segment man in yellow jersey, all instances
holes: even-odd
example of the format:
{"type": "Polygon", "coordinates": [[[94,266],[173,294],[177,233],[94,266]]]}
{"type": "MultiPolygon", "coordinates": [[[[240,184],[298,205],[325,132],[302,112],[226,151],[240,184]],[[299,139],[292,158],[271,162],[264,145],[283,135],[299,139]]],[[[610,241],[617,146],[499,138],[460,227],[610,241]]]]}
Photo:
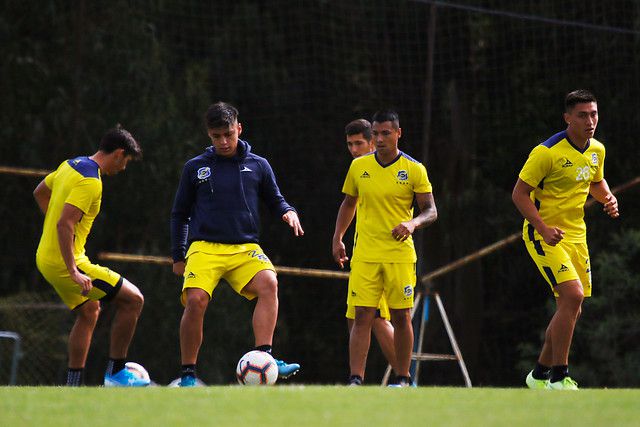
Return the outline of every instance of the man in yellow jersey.
{"type": "Polygon", "coordinates": [[[83,382],[84,369],[93,333],[100,311],[100,301],[114,301],[116,312],[111,328],[109,360],[104,379],[104,386],[147,386],[149,381],[138,377],[125,368],[125,360],[143,304],[143,297],[139,289],[119,274],[107,268],[91,263],[85,252],[85,244],[94,221],[100,210],[102,193],[102,175],[114,175],[124,170],[131,159],[141,159],[142,151],[137,142],[129,132],[119,126],[106,132],[100,142],[98,151],[90,157],[79,157],[65,161],[39,183],[33,194],[40,208],[45,215],[43,230],[36,256],[37,267],[46,280],[52,285],[62,300],[77,316],[69,336],[68,345],[69,356],[67,378],[67,386],[80,386],[83,382]]]}
{"type": "MultiPolygon", "coordinates": [[[[263,201],[279,218],[291,227],[295,236],[304,235],[296,210],[286,202],[277,185],[274,174],[267,160],[251,152],[251,145],[239,138],[242,131],[237,109],[228,103],[219,102],[210,106],[205,115],[207,133],[212,145],[202,154],[186,162],[175,198],[171,219],[173,271],[184,278],[181,299],[185,307],[180,326],[181,376],[178,385],[185,388],[199,385],[196,373],[196,363],[202,340],[204,315],[216,286],[222,278],[240,295],[249,300],[257,298],[253,316],[253,324],[255,350],[271,353],[273,336],[278,314],[278,283],[274,266],[259,245],[259,202],[263,201]]],[[[279,377],[286,378],[295,374],[301,365],[276,359],[279,377]]]]}
{"type": "Polygon", "coordinates": [[[410,309],[413,305],[416,276],[415,268],[416,256],[412,235],[415,230],[432,224],[437,219],[437,212],[426,170],[423,165],[399,150],[398,143],[401,133],[398,115],[395,111],[381,110],[373,116],[372,130],[376,151],[353,160],[346,177],[342,190],[345,196],[338,213],[332,245],[334,259],[341,267],[348,259],[342,239],[357,210],[356,228],[349,286],[348,304],[356,306],[355,320],[349,341],[351,375],[348,384],[357,385],[362,383],[370,341],[371,330],[379,300],[384,295],[389,305],[394,332],[394,346],[396,357],[396,386],[411,386],[409,370],[413,345],[413,332],[410,309]],[[421,212],[417,217],[413,218],[413,204],[415,200],[421,212]]]}
{"type": "Polygon", "coordinates": [[[591,266],[586,239],[586,226],[584,220],[584,204],[589,193],[604,206],[604,210],[612,219],[619,216],[617,201],[604,178],[605,147],[593,137],[598,121],[597,101],[593,94],[585,90],[576,90],[566,95],[564,118],[567,128],[551,137],[533,149],[520,173],[512,194],[513,202],[524,217],[523,238],[528,251],[543,277],[551,287],[556,300],[556,311],[546,330],[544,343],[536,365],[526,378],[527,387],[538,389],[578,390],[577,383],[568,375],[568,356],[575,326],[584,297],[591,297],[591,266]]]}
{"type": "MultiPolygon", "coordinates": [[[[395,357],[393,327],[390,321],[390,315],[388,305],[383,295],[376,311],[376,317],[373,323],[372,328],[373,332],[377,339],[381,349],[385,357],[390,365],[395,368],[395,357]]],[[[358,119],[346,124],[345,131],[347,147],[354,159],[373,152],[374,148],[372,135],[371,124],[368,120],[362,119],[358,119]]],[[[349,334],[353,327],[355,316],[355,306],[348,303],[345,317],[347,318],[349,334]]],[[[343,251],[345,248],[338,246],[339,251],[343,251]]]]}

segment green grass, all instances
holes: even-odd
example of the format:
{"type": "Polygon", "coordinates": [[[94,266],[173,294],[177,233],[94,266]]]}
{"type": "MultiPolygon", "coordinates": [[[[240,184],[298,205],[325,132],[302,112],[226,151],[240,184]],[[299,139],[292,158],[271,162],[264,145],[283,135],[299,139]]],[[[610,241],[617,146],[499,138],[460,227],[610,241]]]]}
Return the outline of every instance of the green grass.
{"type": "Polygon", "coordinates": [[[442,388],[424,387],[409,389],[395,389],[376,386],[353,388],[341,386],[291,386],[259,387],[218,386],[188,389],[153,387],[142,389],[127,389],[43,387],[0,387],[0,426],[180,426],[325,426],[466,426],[623,426],[640,425],[640,390],[614,389],[583,389],[577,392],[549,391],[534,391],[525,389],[463,388],[442,388]]]}

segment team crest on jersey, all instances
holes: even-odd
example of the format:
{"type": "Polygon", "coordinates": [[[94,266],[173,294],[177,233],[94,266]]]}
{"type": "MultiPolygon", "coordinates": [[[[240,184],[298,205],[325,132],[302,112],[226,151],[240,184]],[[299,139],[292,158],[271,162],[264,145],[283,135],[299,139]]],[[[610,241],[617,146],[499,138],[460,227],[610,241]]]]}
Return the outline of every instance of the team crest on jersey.
{"type": "Polygon", "coordinates": [[[406,181],[408,178],[408,174],[406,170],[399,170],[397,174],[397,179],[400,181],[406,181]]]}
{"type": "Polygon", "coordinates": [[[591,157],[591,161],[592,165],[598,165],[598,159],[599,161],[598,154],[596,153],[592,153],[591,157]]]}
{"type": "Polygon", "coordinates": [[[197,178],[201,180],[206,179],[211,175],[210,167],[202,167],[198,169],[197,174],[197,178]]]}

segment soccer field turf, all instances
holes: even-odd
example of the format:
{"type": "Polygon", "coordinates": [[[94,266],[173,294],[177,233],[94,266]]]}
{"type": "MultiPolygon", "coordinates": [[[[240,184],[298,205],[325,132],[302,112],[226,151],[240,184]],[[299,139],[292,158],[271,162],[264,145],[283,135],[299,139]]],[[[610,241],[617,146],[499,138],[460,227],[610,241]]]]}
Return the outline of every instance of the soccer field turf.
{"type": "Polygon", "coordinates": [[[216,386],[188,389],[153,387],[142,389],[120,389],[93,387],[76,388],[54,387],[0,387],[0,426],[7,426],[201,426],[341,426],[512,426],[556,425],[567,426],[640,426],[640,390],[608,389],[584,389],[577,392],[559,391],[534,391],[526,389],[462,388],[439,388],[427,387],[398,389],[375,386],[362,387],[326,386],[287,386],[265,387],[216,386]]]}

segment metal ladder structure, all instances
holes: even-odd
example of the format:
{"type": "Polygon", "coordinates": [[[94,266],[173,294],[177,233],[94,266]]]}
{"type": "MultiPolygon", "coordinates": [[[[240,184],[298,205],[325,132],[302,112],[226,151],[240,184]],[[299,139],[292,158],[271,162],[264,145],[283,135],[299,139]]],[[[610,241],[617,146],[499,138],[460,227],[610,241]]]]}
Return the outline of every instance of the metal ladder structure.
{"type": "MultiPolygon", "coordinates": [[[[414,306],[411,312],[412,319],[414,319],[419,307],[422,306],[422,313],[418,335],[417,344],[411,358],[413,362],[412,379],[415,385],[418,385],[419,372],[421,363],[425,361],[457,361],[459,365],[466,387],[473,387],[461,352],[449,321],[440,296],[437,292],[429,293],[425,290],[416,295],[414,306]],[[434,298],[444,325],[454,354],[441,354],[423,353],[422,349],[424,342],[424,335],[429,315],[429,295],[434,298]]],[[[383,386],[387,386],[392,370],[391,365],[388,365],[382,381],[383,386]]]]}

